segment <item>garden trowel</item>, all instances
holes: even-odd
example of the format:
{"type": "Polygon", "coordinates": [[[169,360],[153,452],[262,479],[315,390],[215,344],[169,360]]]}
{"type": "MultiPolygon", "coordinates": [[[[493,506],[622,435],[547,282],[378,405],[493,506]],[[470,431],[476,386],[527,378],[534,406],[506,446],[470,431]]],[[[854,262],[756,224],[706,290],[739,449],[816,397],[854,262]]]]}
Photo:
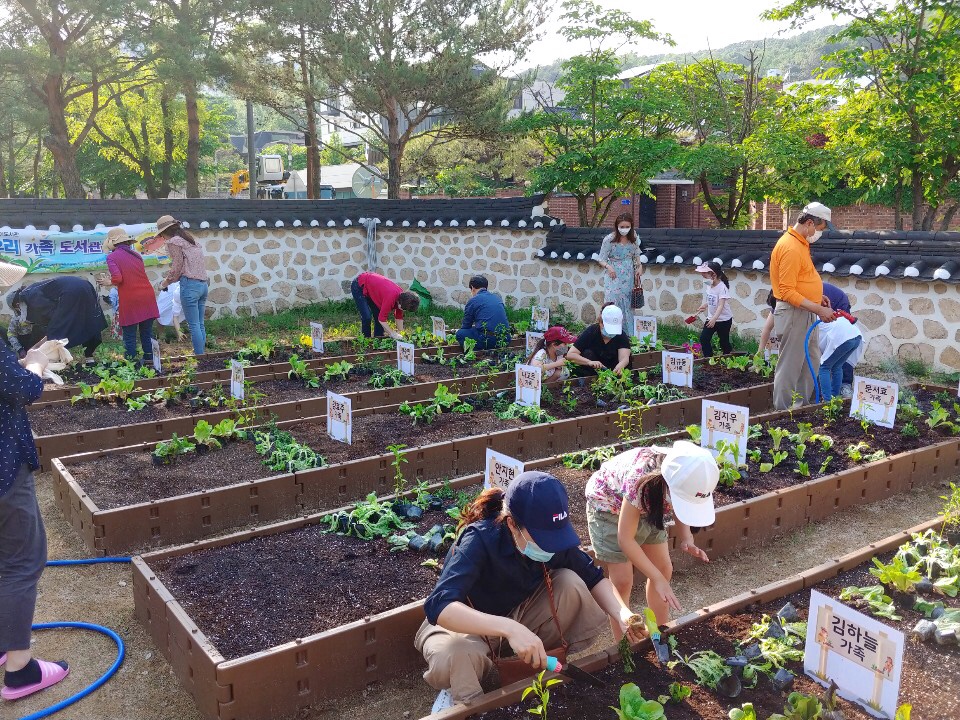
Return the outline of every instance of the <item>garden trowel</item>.
{"type": "Polygon", "coordinates": [[[547,662],[546,669],[551,672],[555,672],[577,682],[584,682],[601,688],[606,687],[606,683],[600,679],[576,666],[567,664],[561,664],[557,658],[552,656],[547,656],[547,662]]]}
{"type": "Polygon", "coordinates": [[[644,615],[645,624],[658,661],[661,664],[668,662],[670,657],[670,649],[668,643],[663,639],[658,626],[654,612],[649,608],[644,608],[644,615]]]}

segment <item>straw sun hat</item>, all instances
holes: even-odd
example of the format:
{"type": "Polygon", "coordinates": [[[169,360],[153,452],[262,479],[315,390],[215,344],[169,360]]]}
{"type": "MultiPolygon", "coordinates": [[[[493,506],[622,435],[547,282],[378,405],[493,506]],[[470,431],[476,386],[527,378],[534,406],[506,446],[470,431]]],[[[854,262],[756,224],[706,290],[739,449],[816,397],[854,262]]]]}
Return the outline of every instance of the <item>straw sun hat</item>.
{"type": "Polygon", "coordinates": [[[106,238],[102,246],[105,252],[110,253],[119,245],[132,242],[132,239],[124,228],[114,227],[109,230],[106,238]]]}
{"type": "Polygon", "coordinates": [[[0,262],[0,288],[6,288],[11,286],[18,282],[26,275],[27,271],[25,267],[8,263],[0,262]]]}
{"type": "Polygon", "coordinates": [[[157,233],[159,234],[170,227],[175,225],[179,225],[180,221],[169,215],[164,215],[157,219],[157,233]]]}

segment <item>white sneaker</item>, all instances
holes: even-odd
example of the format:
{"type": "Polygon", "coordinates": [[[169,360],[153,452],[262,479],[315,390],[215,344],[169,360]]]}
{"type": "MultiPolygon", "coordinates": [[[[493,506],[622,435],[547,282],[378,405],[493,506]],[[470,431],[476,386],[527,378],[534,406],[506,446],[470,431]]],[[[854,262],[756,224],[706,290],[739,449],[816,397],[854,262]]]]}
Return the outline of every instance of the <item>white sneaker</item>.
{"type": "Polygon", "coordinates": [[[849,384],[843,384],[841,387],[840,393],[843,398],[852,398],[852,386],[849,384]]]}
{"type": "Polygon", "coordinates": [[[449,708],[453,707],[456,703],[449,689],[445,689],[440,691],[431,709],[431,714],[435,714],[449,708]]]}

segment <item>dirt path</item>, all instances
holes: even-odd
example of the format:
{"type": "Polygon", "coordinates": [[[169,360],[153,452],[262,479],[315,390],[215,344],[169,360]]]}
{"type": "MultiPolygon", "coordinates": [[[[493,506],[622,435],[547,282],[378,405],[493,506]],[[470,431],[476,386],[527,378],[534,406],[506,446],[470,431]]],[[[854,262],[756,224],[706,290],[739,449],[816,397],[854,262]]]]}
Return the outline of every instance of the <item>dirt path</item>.
{"type": "MultiPolygon", "coordinates": [[[[36,622],[72,620],[102,624],[117,630],[127,645],[127,659],[116,677],[103,688],[66,712],[70,720],[200,720],[201,716],[150,639],[134,618],[131,575],[127,566],[100,566],[49,569],[41,580],[36,622]]],[[[674,579],[675,592],[688,609],[710,604],[816,565],[935,516],[941,506],[944,483],[902,496],[841,513],[827,522],[798,531],[773,544],[682,572],[674,579]]],[[[105,637],[77,631],[46,631],[35,635],[36,654],[49,659],[66,658],[72,665],[71,676],[56,689],[17,703],[13,714],[8,705],[0,706],[0,718],[19,718],[39,710],[80,690],[107,669],[115,656],[113,644],[105,637]]],[[[347,717],[377,717],[385,720],[422,717],[428,712],[435,693],[426,686],[416,669],[406,675],[354,697],[313,707],[298,714],[297,720],[330,720],[347,717]]],[[[51,559],[88,557],[88,553],[53,502],[50,474],[38,475],[38,492],[47,527],[51,559]]],[[[635,593],[634,604],[642,599],[635,593]]]]}

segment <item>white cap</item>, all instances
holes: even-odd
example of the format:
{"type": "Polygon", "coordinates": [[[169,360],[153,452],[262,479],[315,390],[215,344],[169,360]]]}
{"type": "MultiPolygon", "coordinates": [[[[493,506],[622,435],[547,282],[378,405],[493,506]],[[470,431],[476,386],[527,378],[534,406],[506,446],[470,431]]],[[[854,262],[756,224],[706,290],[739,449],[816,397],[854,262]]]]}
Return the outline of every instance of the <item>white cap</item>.
{"type": "Polygon", "coordinates": [[[603,328],[608,336],[620,335],[623,331],[623,313],[616,305],[611,305],[604,308],[601,313],[601,318],[603,322],[603,328]]]}
{"type": "Polygon", "coordinates": [[[828,222],[832,221],[832,210],[820,202],[811,202],[804,207],[801,211],[801,214],[808,214],[824,220],[828,222]]]}
{"type": "Polygon", "coordinates": [[[713,524],[715,520],[713,492],[719,482],[719,468],[710,450],[686,440],[681,440],[674,443],[672,447],[653,447],[654,450],[665,455],[660,470],[669,490],[670,500],[677,519],[684,524],[695,527],[704,527],[713,524]]]}

